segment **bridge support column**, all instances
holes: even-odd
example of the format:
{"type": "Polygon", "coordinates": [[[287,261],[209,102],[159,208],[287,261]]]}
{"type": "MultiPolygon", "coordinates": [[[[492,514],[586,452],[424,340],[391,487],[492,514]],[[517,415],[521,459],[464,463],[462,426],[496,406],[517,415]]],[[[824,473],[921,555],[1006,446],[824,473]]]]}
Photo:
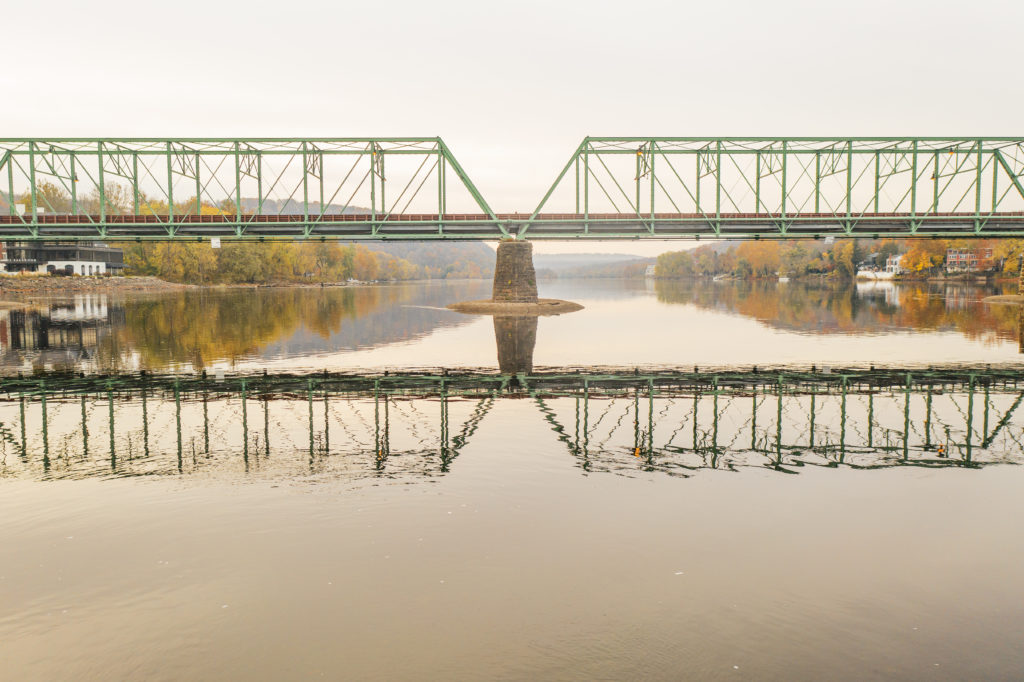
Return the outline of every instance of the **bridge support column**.
{"type": "Polygon", "coordinates": [[[500,302],[536,303],[538,299],[536,276],[532,258],[532,243],[524,240],[503,240],[498,245],[492,292],[492,301],[500,302]]]}

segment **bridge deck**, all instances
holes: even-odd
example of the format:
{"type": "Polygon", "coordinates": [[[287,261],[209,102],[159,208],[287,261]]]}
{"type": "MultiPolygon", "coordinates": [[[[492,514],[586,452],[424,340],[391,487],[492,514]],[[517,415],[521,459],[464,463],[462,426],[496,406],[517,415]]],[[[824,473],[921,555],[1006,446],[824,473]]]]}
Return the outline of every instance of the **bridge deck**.
{"type": "Polygon", "coordinates": [[[161,215],[85,215],[39,214],[34,222],[23,216],[0,215],[0,239],[28,239],[205,238],[218,237],[296,239],[323,237],[354,240],[419,239],[497,239],[519,233],[527,227],[530,239],[735,238],[816,238],[824,236],[882,236],[1003,237],[1024,236],[1024,211],[980,214],[961,212],[915,214],[903,212],[866,213],[850,216],[827,213],[803,213],[788,215],[769,213],[658,213],[643,215],[623,213],[542,213],[532,218],[523,214],[406,213],[383,215],[356,213],[312,215],[281,214],[243,215],[182,215],[171,218],[161,215]]]}

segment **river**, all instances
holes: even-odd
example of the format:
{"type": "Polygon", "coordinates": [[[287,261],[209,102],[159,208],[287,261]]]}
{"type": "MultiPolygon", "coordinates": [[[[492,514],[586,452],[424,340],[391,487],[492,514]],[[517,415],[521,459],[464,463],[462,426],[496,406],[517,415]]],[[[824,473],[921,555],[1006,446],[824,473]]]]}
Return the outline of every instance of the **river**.
{"type": "Polygon", "coordinates": [[[463,315],[444,309],[448,303],[487,297],[489,282],[414,283],[365,287],[201,290],[34,299],[0,310],[0,657],[4,678],[17,679],[716,679],[1019,679],[1024,666],[1024,584],[1021,580],[1024,450],[1022,322],[1017,310],[982,303],[996,288],[968,285],[542,280],[541,296],[581,302],[583,311],[539,320],[463,315]]]}

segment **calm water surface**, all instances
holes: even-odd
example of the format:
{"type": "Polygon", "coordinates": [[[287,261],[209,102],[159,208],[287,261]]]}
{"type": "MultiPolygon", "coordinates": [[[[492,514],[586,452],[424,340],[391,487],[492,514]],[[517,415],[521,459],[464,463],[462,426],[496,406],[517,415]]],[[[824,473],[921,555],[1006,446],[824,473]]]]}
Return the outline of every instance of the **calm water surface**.
{"type": "MultiPolygon", "coordinates": [[[[829,679],[1020,679],[1024,674],[1024,535],[1017,526],[1024,515],[1024,416],[1020,390],[1010,382],[928,386],[859,389],[733,386],[717,391],[543,395],[527,391],[468,395],[287,392],[245,397],[226,391],[199,395],[104,393],[0,400],[0,677],[7,679],[829,679]]],[[[541,295],[583,302],[581,313],[533,321],[458,315],[443,308],[449,302],[487,296],[488,282],[347,288],[217,291],[39,300],[0,312],[0,362],[6,376],[44,371],[221,373],[458,371],[467,368],[526,372],[571,366],[583,373],[767,368],[795,373],[877,365],[927,375],[928,366],[1024,369],[1018,314],[979,302],[994,290],[965,286],[875,286],[840,288],[785,284],[542,281],[541,295]]]]}

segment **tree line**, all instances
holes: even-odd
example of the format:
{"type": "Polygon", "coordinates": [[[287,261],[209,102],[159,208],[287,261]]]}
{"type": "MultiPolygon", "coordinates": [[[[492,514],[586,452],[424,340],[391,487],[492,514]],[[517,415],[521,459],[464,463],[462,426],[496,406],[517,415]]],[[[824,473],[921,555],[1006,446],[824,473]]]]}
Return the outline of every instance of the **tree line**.
{"type": "Polygon", "coordinates": [[[917,239],[911,240],[883,239],[878,240],[842,239],[830,244],[792,240],[750,240],[727,245],[706,245],[692,250],[663,253],[658,257],[655,268],[655,277],[675,279],[727,275],[743,279],[767,279],[777,275],[793,278],[816,276],[845,280],[854,278],[861,263],[873,256],[873,262],[882,268],[890,255],[902,255],[900,267],[911,276],[928,274],[943,266],[947,249],[954,248],[978,249],[993,248],[992,267],[1001,266],[1007,273],[1016,272],[1018,254],[1024,252],[1024,239],[976,240],[917,239]]]}
{"type": "MultiPolygon", "coordinates": [[[[418,265],[404,258],[360,245],[331,242],[238,242],[225,240],[222,249],[213,249],[209,243],[191,242],[111,242],[124,250],[126,274],[155,276],[168,281],[200,284],[225,283],[297,282],[301,281],[334,282],[352,279],[363,281],[385,280],[392,281],[438,278],[479,278],[491,275],[480,264],[467,259],[456,259],[454,263],[443,263],[443,256],[431,258],[427,265],[418,265]]],[[[36,206],[47,213],[68,214],[75,210],[85,214],[99,214],[102,206],[108,214],[169,215],[171,207],[167,202],[115,183],[107,184],[102,198],[96,188],[86,195],[74,198],[63,187],[44,181],[37,185],[36,206]]],[[[229,199],[214,205],[191,197],[173,203],[173,215],[236,215],[236,205],[229,199]]],[[[31,195],[27,192],[17,196],[15,202],[30,210],[31,195]]]]}

